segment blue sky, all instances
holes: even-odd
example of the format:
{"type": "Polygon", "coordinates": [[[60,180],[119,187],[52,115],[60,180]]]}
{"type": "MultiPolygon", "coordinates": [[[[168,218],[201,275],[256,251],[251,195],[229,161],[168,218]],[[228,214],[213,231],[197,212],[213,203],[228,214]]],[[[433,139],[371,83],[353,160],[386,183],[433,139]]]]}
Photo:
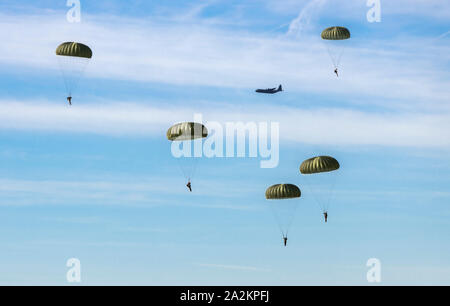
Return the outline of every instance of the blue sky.
{"type": "Polygon", "coordinates": [[[450,284],[450,185],[450,60],[450,5],[444,1],[381,1],[381,23],[368,23],[366,1],[311,0],[257,1],[81,1],[82,23],[68,23],[66,1],[2,1],[0,5],[0,231],[0,284],[66,284],[66,261],[71,257],[80,258],[83,284],[216,285],[301,285],[366,284],[367,260],[375,256],[382,264],[382,284],[450,284]],[[274,169],[260,169],[258,158],[213,158],[200,161],[193,184],[194,193],[187,192],[183,175],[172,155],[164,132],[174,123],[193,120],[194,113],[201,113],[207,126],[209,122],[278,122],[280,126],[280,164],[274,169]],[[324,225],[320,211],[299,173],[298,166],[305,159],[318,154],[334,155],[341,163],[328,223],[324,225]],[[67,108],[65,88],[53,50],[63,41],[78,41],[88,44],[95,53],[74,95],[74,106],[67,108]],[[286,182],[297,184],[303,191],[290,232],[288,248],[283,248],[281,236],[263,193],[269,185],[286,182]],[[339,80],[333,75],[331,62],[319,35],[323,28],[343,24],[353,32],[341,63],[339,80]],[[253,89],[272,87],[282,83],[286,91],[269,97],[255,94],[253,89]]]}

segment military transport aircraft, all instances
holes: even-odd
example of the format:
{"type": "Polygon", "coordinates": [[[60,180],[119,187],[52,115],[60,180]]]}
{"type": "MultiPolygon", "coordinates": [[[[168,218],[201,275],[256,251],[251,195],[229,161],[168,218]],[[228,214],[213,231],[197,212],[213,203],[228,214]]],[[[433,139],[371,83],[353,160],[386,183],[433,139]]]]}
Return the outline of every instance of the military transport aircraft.
{"type": "Polygon", "coordinates": [[[259,93],[274,94],[278,92],[283,91],[282,86],[283,85],[279,85],[279,87],[277,88],[260,89],[257,89],[256,92],[259,93]]]}

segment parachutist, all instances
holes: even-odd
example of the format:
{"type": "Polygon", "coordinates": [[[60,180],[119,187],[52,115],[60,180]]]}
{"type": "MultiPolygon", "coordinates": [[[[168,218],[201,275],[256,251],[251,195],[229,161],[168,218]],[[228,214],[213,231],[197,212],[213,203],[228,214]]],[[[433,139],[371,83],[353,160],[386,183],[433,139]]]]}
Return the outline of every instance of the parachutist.
{"type": "Polygon", "coordinates": [[[190,192],[192,192],[191,183],[189,180],[188,183],[186,185],[190,192]]]}
{"type": "Polygon", "coordinates": [[[72,99],[71,95],[74,91],[75,86],[82,75],[86,66],[89,62],[92,57],[93,53],[89,46],[85,45],[81,43],[73,42],[64,42],[57,47],[56,51],[56,55],[60,64],[60,68],[65,82],[67,94],[67,100],[69,105],[72,105],[71,101],[72,99]]]}
{"type": "Polygon", "coordinates": [[[297,185],[291,184],[275,184],[266,189],[265,196],[267,200],[277,200],[272,205],[272,210],[278,222],[285,246],[287,245],[287,234],[289,230],[290,223],[289,221],[291,220],[286,213],[287,212],[290,216],[294,213],[297,205],[296,201],[291,201],[301,197],[301,192],[297,185]],[[280,200],[286,201],[288,202],[277,202],[280,200]]]}
{"type": "Polygon", "coordinates": [[[350,39],[351,35],[349,29],[339,26],[333,26],[329,27],[322,31],[321,38],[325,41],[329,41],[326,44],[329,55],[332,61],[335,68],[334,72],[338,78],[338,69],[340,63],[341,57],[344,51],[345,45],[342,41],[350,39]],[[335,43],[340,41],[340,43],[335,43]]]}
{"type": "MultiPolygon", "coordinates": [[[[208,130],[203,124],[194,122],[182,122],[174,125],[170,127],[167,131],[166,135],[168,140],[171,141],[183,142],[183,149],[188,143],[190,147],[190,145],[194,143],[194,141],[198,139],[201,144],[202,139],[208,137],[208,130]],[[189,141],[189,143],[185,142],[189,141]]],[[[187,158],[185,155],[184,158],[180,158],[179,166],[184,174],[184,178],[188,181],[186,185],[190,192],[192,192],[191,184],[190,180],[193,176],[195,171],[197,162],[201,158],[187,158]]]]}
{"type": "Polygon", "coordinates": [[[326,211],[322,214],[324,214],[325,222],[326,224],[327,222],[328,214],[326,211]]]}

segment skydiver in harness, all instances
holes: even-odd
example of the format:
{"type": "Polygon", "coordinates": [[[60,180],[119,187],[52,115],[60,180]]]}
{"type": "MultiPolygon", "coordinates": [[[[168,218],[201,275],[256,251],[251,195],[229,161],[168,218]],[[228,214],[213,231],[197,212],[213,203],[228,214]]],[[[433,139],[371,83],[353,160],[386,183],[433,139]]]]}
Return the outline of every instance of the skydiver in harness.
{"type": "Polygon", "coordinates": [[[69,105],[73,105],[72,104],[71,102],[72,98],[70,95],[68,98],[67,96],[67,100],[69,103],[69,105]]]}
{"type": "Polygon", "coordinates": [[[186,185],[190,192],[192,192],[191,184],[190,179],[186,185]]]}
{"type": "Polygon", "coordinates": [[[285,248],[286,247],[288,238],[287,237],[283,237],[284,243],[285,248]]]}
{"type": "Polygon", "coordinates": [[[338,77],[339,77],[338,73],[338,69],[336,67],[334,71],[334,72],[337,76],[338,77]]]}
{"type": "Polygon", "coordinates": [[[323,214],[325,219],[325,223],[327,223],[328,214],[326,210],[323,214]]]}

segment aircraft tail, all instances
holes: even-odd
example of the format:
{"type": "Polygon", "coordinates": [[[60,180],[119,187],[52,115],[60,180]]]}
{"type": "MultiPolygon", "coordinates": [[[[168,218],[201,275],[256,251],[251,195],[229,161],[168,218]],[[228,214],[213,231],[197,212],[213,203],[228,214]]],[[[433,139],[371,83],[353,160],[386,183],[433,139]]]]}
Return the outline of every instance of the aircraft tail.
{"type": "Polygon", "coordinates": [[[283,91],[282,86],[281,84],[280,84],[277,90],[278,91],[283,91]]]}

